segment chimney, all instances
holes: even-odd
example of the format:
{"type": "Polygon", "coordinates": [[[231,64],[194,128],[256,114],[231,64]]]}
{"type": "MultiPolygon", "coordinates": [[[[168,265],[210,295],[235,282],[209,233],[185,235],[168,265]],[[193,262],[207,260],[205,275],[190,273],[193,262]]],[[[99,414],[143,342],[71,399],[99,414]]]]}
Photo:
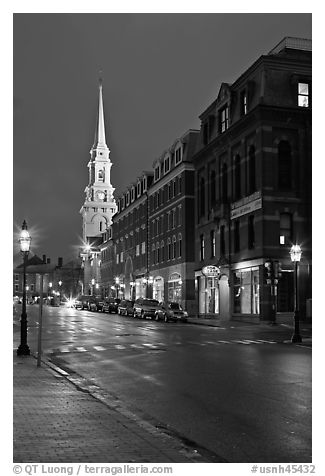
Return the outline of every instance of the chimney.
{"type": "Polygon", "coordinates": [[[50,264],[50,260],[51,262],[50,258],[47,258],[46,263],[49,264],[50,264]]]}
{"type": "Polygon", "coordinates": [[[44,264],[46,264],[46,256],[44,253],[42,257],[43,263],[44,264]]]}
{"type": "Polygon", "coordinates": [[[60,269],[63,265],[63,259],[64,258],[60,257],[58,259],[58,267],[60,267],[60,269]]]}

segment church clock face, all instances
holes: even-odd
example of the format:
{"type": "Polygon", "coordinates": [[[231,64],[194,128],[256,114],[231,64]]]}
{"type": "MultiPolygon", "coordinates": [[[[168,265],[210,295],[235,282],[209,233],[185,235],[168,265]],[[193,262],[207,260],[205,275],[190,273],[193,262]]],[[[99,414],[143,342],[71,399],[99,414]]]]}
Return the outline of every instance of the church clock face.
{"type": "Polygon", "coordinates": [[[97,199],[102,200],[105,198],[105,193],[102,191],[98,191],[96,195],[97,195],[97,199]]]}

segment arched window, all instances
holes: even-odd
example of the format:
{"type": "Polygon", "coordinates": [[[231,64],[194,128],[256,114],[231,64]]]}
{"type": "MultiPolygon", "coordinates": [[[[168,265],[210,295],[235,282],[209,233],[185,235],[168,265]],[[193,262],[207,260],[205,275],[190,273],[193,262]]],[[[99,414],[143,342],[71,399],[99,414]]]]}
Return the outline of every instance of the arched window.
{"type": "Polygon", "coordinates": [[[249,193],[251,194],[255,192],[256,190],[256,172],[255,153],[255,149],[254,145],[251,145],[249,149],[248,164],[249,184],[249,193]]]}
{"type": "Polygon", "coordinates": [[[170,260],[171,258],[171,242],[170,238],[168,238],[167,243],[167,260],[170,260]]]}
{"type": "Polygon", "coordinates": [[[176,238],[177,237],[173,236],[172,254],[172,259],[175,259],[176,257],[176,238]]]}
{"type": "Polygon", "coordinates": [[[98,181],[100,182],[104,182],[105,176],[104,170],[102,169],[101,168],[98,172],[98,181]]]}
{"type": "Polygon", "coordinates": [[[288,141],[282,140],[278,145],[278,185],[281,190],[288,190],[292,189],[292,162],[291,147],[288,141]]]}
{"type": "Polygon", "coordinates": [[[182,235],[180,232],[178,235],[178,257],[182,258],[182,235]]]}
{"type": "Polygon", "coordinates": [[[161,262],[165,261],[164,260],[164,241],[162,241],[160,246],[161,250],[161,262]]]}

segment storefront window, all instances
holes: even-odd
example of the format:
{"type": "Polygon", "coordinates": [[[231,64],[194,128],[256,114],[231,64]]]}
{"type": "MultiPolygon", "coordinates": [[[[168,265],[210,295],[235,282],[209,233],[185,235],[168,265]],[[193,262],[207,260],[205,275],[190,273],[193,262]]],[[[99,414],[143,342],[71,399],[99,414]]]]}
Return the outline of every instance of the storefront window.
{"type": "Polygon", "coordinates": [[[181,276],[177,273],[173,273],[170,277],[168,283],[168,301],[176,302],[181,303],[182,297],[182,285],[181,276]]]}
{"type": "Polygon", "coordinates": [[[247,269],[235,271],[233,275],[233,303],[234,313],[247,314],[260,314],[260,297],[259,274],[258,268],[247,268],[247,269]]]}
{"type": "Polygon", "coordinates": [[[200,277],[199,302],[199,314],[219,314],[219,294],[218,279],[210,277],[200,277]]]}
{"type": "Polygon", "coordinates": [[[162,277],[157,277],[154,279],[153,286],[153,299],[155,299],[159,301],[160,302],[164,300],[164,281],[162,277]]]}

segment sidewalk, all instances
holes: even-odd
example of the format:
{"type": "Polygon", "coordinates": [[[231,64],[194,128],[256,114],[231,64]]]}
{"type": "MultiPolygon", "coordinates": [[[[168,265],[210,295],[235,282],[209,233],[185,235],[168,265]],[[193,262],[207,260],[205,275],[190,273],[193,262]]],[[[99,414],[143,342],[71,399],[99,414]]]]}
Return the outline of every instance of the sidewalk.
{"type": "Polygon", "coordinates": [[[151,462],[162,463],[184,463],[203,462],[201,456],[191,452],[179,441],[162,433],[150,424],[138,422],[117,411],[113,407],[101,401],[73,384],[62,375],[52,369],[43,362],[41,367],[37,367],[37,360],[32,356],[17,356],[15,351],[13,360],[14,404],[13,420],[14,428],[13,463],[47,463],[54,462],[71,463],[75,462],[92,463],[147,463],[151,462]]]}

